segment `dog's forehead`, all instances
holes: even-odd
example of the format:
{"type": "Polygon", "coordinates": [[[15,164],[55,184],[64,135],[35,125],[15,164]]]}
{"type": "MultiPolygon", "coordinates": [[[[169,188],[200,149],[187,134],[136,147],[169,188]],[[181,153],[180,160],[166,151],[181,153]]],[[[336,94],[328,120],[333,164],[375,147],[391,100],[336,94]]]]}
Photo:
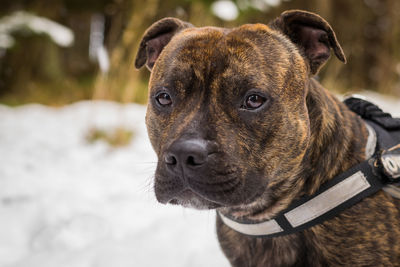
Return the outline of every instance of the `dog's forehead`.
{"type": "Polygon", "coordinates": [[[168,55],[177,59],[182,62],[190,61],[191,62],[195,61],[196,63],[215,61],[234,56],[239,57],[247,53],[250,54],[254,54],[256,46],[260,46],[256,42],[262,38],[264,44],[269,42],[268,37],[277,34],[267,26],[262,24],[247,24],[233,29],[214,27],[188,28],[177,34],[171,41],[166,50],[169,50],[168,55]]]}
{"type": "MultiPolygon", "coordinates": [[[[242,75],[249,76],[249,80],[256,80],[255,75],[259,78],[263,75],[261,69],[266,67],[270,69],[277,68],[280,62],[285,60],[286,55],[279,55],[280,48],[280,40],[276,37],[277,33],[264,24],[248,24],[236,28],[230,29],[214,27],[190,28],[184,30],[175,36],[163,51],[158,62],[153,70],[151,82],[151,87],[165,86],[175,82],[177,78],[181,84],[189,83],[194,80],[202,82],[209,81],[211,76],[216,77],[225,78],[232,81],[239,77],[236,75],[242,75]],[[272,51],[268,57],[265,57],[265,50],[272,51]]],[[[273,75],[275,71],[269,69],[269,73],[273,75]]]]}
{"type": "Polygon", "coordinates": [[[220,60],[222,55],[226,53],[226,49],[227,33],[231,30],[227,29],[214,27],[205,27],[201,28],[189,28],[181,32],[171,40],[170,44],[165,49],[166,59],[173,64],[180,64],[180,68],[187,64],[198,66],[202,64],[206,64],[214,61],[220,60]]]}

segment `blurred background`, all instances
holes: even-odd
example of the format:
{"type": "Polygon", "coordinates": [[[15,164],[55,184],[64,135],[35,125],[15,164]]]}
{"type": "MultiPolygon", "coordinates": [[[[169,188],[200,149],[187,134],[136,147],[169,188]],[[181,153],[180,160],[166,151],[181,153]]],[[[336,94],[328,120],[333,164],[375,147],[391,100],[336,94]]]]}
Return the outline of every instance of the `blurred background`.
{"type": "Polygon", "coordinates": [[[146,69],[136,70],[133,63],[140,39],[146,28],[161,17],[174,16],[198,26],[212,25],[232,27],[246,23],[267,23],[285,10],[298,8],[315,12],[327,19],[334,29],[348,59],[346,66],[333,56],[318,76],[322,84],[339,95],[360,91],[384,110],[400,118],[400,1],[394,0],[166,0],[1,0],[0,7],[0,267],[179,267],[230,266],[219,248],[216,236],[214,211],[195,211],[175,206],[161,205],[155,199],[152,182],[157,159],[148,140],[144,121],[149,73],[146,69]]]}
{"type": "Polygon", "coordinates": [[[146,103],[147,93],[147,82],[149,74],[147,70],[136,71],[132,65],[142,33],[152,23],[165,16],[174,16],[198,26],[213,25],[232,27],[245,23],[266,23],[285,10],[297,8],[315,12],[327,19],[334,29],[348,59],[348,65],[343,65],[337,60],[330,60],[320,74],[321,81],[328,88],[341,92],[366,89],[393,95],[400,95],[400,2],[395,0],[361,0],[357,1],[337,0],[179,0],[89,0],[84,1],[72,0],[2,0],[0,8],[0,102],[12,105],[35,102],[51,105],[61,105],[83,99],[105,99],[126,102],[146,103]]]}

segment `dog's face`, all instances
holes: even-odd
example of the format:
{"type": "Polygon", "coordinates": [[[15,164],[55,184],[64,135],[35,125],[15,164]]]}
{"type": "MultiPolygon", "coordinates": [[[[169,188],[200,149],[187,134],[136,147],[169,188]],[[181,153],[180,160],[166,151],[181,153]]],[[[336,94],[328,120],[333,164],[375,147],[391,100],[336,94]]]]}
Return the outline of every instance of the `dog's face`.
{"type": "Polygon", "coordinates": [[[315,74],[329,56],[331,47],[344,59],[341,49],[329,25],[318,16],[305,12],[294,11],[285,13],[269,26],[260,24],[243,26],[232,30],[212,27],[197,28],[176,19],[168,18],[155,23],[145,34],[136,61],[137,68],[145,64],[152,72],[149,87],[149,101],[146,118],[149,136],[153,147],[159,157],[155,178],[155,190],[157,199],[163,203],[179,204],[199,208],[240,207],[253,205],[262,201],[264,206],[276,201],[295,184],[295,174],[301,171],[301,163],[310,141],[309,120],[306,103],[307,84],[310,74],[315,74]]]}

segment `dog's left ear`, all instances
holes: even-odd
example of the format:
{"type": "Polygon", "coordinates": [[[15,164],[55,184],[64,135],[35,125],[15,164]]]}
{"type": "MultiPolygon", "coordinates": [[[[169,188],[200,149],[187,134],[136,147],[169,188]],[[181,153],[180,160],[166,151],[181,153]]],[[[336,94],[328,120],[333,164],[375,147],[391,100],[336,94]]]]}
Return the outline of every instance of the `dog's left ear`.
{"type": "Polygon", "coordinates": [[[193,25],[187,22],[182,21],[176,18],[169,17],[160,20],[151,25],[146,31],[143,36],[136,56],[135,63],[135,67],[138,69],[142,67],[145,63],[147,68],[151,71],[156,61],[164,47],[168,44],[175,34],[184,29],[189,27],[193,27],[193,25]]]}
{"type": "Polygon", "coordinates": [[[346,58],[333,30],[326,20],[316,14],[310,12],[299,10],[290,10],[285,12],[284,12],[276,19],[269,24],[270,27],[281,32],[290,38],[290,39],[302,51],[310,66],[310,71],[312,75],[316,74],[330,56],[330,49],[332,48],[337,58],[346,64],[346,58]]]}

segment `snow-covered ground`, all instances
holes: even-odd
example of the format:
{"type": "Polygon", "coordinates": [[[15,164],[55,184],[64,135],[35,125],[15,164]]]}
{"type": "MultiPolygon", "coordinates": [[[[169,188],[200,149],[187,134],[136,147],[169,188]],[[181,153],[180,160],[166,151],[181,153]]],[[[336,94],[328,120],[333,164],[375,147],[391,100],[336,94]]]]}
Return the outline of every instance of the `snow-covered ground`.
{"type": "Polygon", "coordinates": [[[61,108],[53,108],[36,105],[30,105],[14,108],[0,106],[0,267],[140,267],[165,266],[178,267],[229,266],[219,248],[215,232],[215,211],[202,212],[184,209],[180,207],[159,205],[156,201],[152,189],[151,180],[156,164],[156,158],[148,141],[144,123],[145,107],[137,105],[124,105],[108,102],[81,102],[61,108]],[[134,131],[136,136],[128,147],[114,148],[101,141],[90,145],[84,140],[90,128],[97,127],[106,129],[123,126],[134,131]]]}
{"type": "MultiPolygon", "coordinates": [[[[157,161],[148,141],[144,123],[145,107],[133,104],[125,105],[109,102],[80,102],[61,108],[53,108],[37,105],[28,105],[16,108],[0,106],[0,267],[160,267],[178,267],[229,266],[218,246],[214,227],[215,211],[195,211],[173,206],[165,206],[157,203],[152,190],[151,180],[157,161]],[[115,149],[101,141],[89,145],[84,138],[92,127],[111,129],[122,126],[135,132],[135,136],[130,146],[115,149]]],[[[385,110],[400,116],[400,100],[370,93],[366,94],[385,110]]]]}

